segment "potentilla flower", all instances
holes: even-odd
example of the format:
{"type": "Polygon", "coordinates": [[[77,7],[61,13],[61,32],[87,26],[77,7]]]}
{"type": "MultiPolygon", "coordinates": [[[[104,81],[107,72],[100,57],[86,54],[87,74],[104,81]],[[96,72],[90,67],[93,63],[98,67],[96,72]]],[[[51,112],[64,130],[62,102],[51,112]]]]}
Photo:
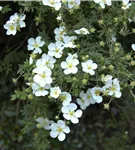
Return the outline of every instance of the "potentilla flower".
{"type": "Polygon", "coordinates": [[[131,5],[130,0],[123,0],[122,3],[123,3],[121,8],[124,10],[128,9],[131,5]]]}
{"type": "Polygon", "coordinates": [[[50,43],[48,47],[49,51],[48,50],[48,55],[53,56],[57,58],[60,58],[62,56],[64,47],[62,42],[58,41],[55,42],[57,43],[50,43]]]}
{"type": "Polygon", "coordinates": [[[44,128],[46,130],[50,130],[50,124],[54,123],[52,122],[54,121],[49,120],[46,118],[37,118],[36,121],[38,122],[37,127],[38,128],[44,128]]]}
{"type": "Polygon", "coordinates": [[[105,84],[108,80],[112,80],[113,77],[110,75],[105,75],[107,76],[102,76],[102,80],[105,84]]]}
{"type": "Polygon", "coordinates": [[[20,14],[16,13],[10,17],[10,20],[16,23],[18,27],[19,26],[21,28],[26,27],[26,25],[24,21],[26,17],[26,15],[24,14],[20,14]]]}
{"type": "Polygon", "coordinates": [[[58,98],[61,92],[61,89],[58,87],[52,87],[54,88],[50,88],[50,96],[54,98],[58,98]]]}
{"type": "Polygon", "coordinates": [[[15,35],[17,32],[17,24],[12,21],[7,21],[5,25],[4,24],[4,28],[7,30],[6,34],[9,35],[15,35]]]}
{"type": "Polygon", "coordinates": [[[68,8],[70,9],[76,6],[79,6],[81,2],[81,0],[67,0],[68,4],[68,8]]]}
{"type": "Polygon", "coordinates": [[[73,31],[77,34],[81,34],[85,35],[89,34],[89,33],[88,29],[84,28],[80,28],[82,29],[75,30],[73,31]]]}
{"type": "Polygon", "coordinates": [[[59,26],[57,29],[56,27],[54,31],[55,35],[63,36],[67,34],[65,31],[65,26],[59,26]]]}
{"type": "Polygon", "coordinates": [[[6,34],[8,35],[12,35],[10,34],[14,35],[18,32],[16,31],[19,30],[21,28],[25,27],[26,25],[24,21],[26,17],[26,15],[24,14],[20,14],[16,13],[10,17],[9,22],[8,20],[4,26],[4,27],[7,31],[6,34]]]}
{"type": "Polygon", "coordinates": [[[86,62],[82,62],[82,70],[85,72],[91,74],[89,75],[94,75],[95,73],[95,71],[93,70],[97,69],[97,64],[95,62],[94,64],[92,60],[87,60],[86,62]]]}
{"type": "Polygon", "coordinates": [[[75,45],[74,40],[78,39],[77,38],[76,36],[63,36],[62,38],[63,44],[65,48],[75,48],[76,47],[76,43],[75,45]]]}
{"type": "Polygon", "coordinates": [[[72,99],[71,96],[71,94],[67,92],[61,92],[59,96],[59,98],[62,102],[62,105],[67,106],[65,105],[69,105],[72,99]]]}
{"type": "Polygon", "coordinates": [[[64,70],[64,72],[67,76],[67,74],[76,74],[78,70],[78,68],[76,67],[79,63],[79,60],[75,58],[74,59],[72,54],[69,54],[71,55],[67,57],[65,62],[64,60],[61,64],[61,66],[64,70]]]}
{"type": "Polygon", "coordinates": [[[61,110],[63,114],[63,117],[67,120],[71,120],[71,122],[75,124],[79,122],[79,121],[78,117],[79,119],[82,115],[82,110],[78,109],[79,110],[75,110],[77,109],[77,105],[73,103],[68,104],[70,105],[64,106],[63,106],[61,110]]]}
{"type": "Polygon", "coordinates": [[[120,91],[120,89],[119,80],[116,78],[112,80],[109,80],[106,82],[104,88],[103,86],[104,91],[107,91],[108,95],[113,96],[117,97],[115,98],[120,98],[122,94],[120,91]]]}
{"type": "Polygon", "coordinates": [[[40,72],[33,77],[33,81],[38,84],[42,87],[43,87],[47,84],[51,84],[52,82],[51,74],[51,70],[48,68],[43,68],[46,70],[42,70],[42,68],[35,68],[38,69],[34,71],[37,72],[35,73],[40,72]]]}
{"type": "Polygon", "coordinates": [[[132,44],[131,47],[133,50],[134,52],[135,50],[135,44],[132,44]]]}
{"type": "Polygon", "coordinates": [[[64,141],[66,137],[65,132],[67,135],[70,131],[70,129],[63,120],[58,120],[58,122],[56,123],[52,123],[50,127],[51,130],[50,135],[53,139],[54,138],[58,137],[59,141],[64,141]]]}
{"type": "Polygon", "coordinates": [[[35,38],[36,39],[32,38],[28,39],[28,47],[27,45],[28,50],[33,51],[33,53],[37,53],[36,54],[38,53],[41,54],[42,52],[41,47],[46,43],[40,39],[42,39],[43,38],[39,36],[35,38]]]}
{"type": "Polygon", "coordinates": [[[41,59],[39,59],[36,61],[36,65],[39,69],[39,67],[45,68],[43,67],[48,67],[49,69],[53,69],[54,68],[54,64],[56,61],[57,60],[52,57],[46,54],[43,54],[41,59]]]}
{"type": "Polygon", "coordinates": [[[95,87],[91,89],[91,92],[92,96],[97,103],[101,103],[103,100],[102,96],[100,95],[102,91],[102,88],[98,87],[95,87]]]}
{"type": "Polygon", "coordinates": [[[77,102],[80,106],[81,109],[85,110],[87,106],[88,107],[90,104],[89,98],[88,100],[87,97],[86,92],[85,94],[83,90],[79,95],[79,98],[77,98],[77,102]]]}
{"type": "Polygon", "coordinates": [[[42,0],[43,4],[47,6],[54,7],[56,9],[54,10],[59,10],[61,7],[61,0],[42,0]]]}
{"type": "Polygon", "coordinates": [[[42,87],[38,84],[37,83],[33,83],[32,86],[33,94],[36,96],[43,96],[48,95],[49,91],[48,93],[48,88],[49,90],[51,86],[47,84],[43,87],[42,87]]]}
{"type": "Polygon", "coordinates": [[[95,104],[96,102],[92,96],[91,89],[89,88],[86,93],[86,98],[90,103],[91,104],[95,104]]]}
{"type": "Polygon", "coordinates": [[[105,5],[111,6],[112,2],[111,4],[111,0],[94,0],[95,3],[99,3],[100,6],[102,6],[100,7],[104,9],[105,7],[105,5]]]}

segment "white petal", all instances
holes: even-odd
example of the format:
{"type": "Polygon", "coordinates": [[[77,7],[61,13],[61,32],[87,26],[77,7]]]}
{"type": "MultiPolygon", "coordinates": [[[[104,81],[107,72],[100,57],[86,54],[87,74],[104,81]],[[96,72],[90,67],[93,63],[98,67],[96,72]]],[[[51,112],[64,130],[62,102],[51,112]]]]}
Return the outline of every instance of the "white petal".
{"type": "Polygon", "coordinates": [[[131,46],[134,51],[135,51],[135,44],[132,44],[131,46]]]}
{"type": "Polygon", "coordinates": [[[63,133],[60,133],[58,136],[59,141],[64,141],[66,137],[67,136],[63,133]]]}
{"type": "Polygon", "coordinates": [[[79,119],[73,116],[71,118],[71,122],[75,124],[77,124],[79,121],[79,119]]]}
{"type": "Polygon", "coordinates": [[[29,40],[28,38],[28,43],[31,45],[35,44],[35,42],[34,38],[30,38],[29,40]]]}
{"type": "Polygon", "coordinates": [[[52,138],[56,138],[58,134],[58,132],[54,132],[52,131],[51,130],[50,135],[52,138]]]}
{"type": "Polygon", "coordinates": [[[71,119],[70,115],[66,114],[63,114],[63,116],[66,120],[70,120],[71,119]]]}
{"type": "Polygon", "coordinates": [[[78,118],[80,118],[82,115],[82,110],[77,110],[74,115],[78,118]]]}
{"type": "Polygon", "coordinates": [[[64,61],[61,63],[61,67],[64,69],[68,67],[67,63],[64,61]]]}
{"type": "Polygon", "coordinates": [[[62,130],[66,133],[69,133],[70,132],[70,128],[67,126],[62,130]]]}
{"type": "Polygon", "coordinates": [[[48,47],[49,50],[55,50],[55,44],[54,43],[50,43],[48,47]]]}
{"type": "Polygon", "coordinates": [[[73,103],[70,103],[69,108],[71,110],[76,110],[77,109],[77,105],[73,103]]]}

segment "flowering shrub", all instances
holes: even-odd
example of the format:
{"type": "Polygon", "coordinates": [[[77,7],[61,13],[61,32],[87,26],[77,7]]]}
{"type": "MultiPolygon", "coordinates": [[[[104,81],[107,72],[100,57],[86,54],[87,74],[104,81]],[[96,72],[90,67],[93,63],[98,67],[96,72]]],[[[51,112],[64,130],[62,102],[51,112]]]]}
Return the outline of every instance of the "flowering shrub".
{"type": "MultiPolygon", "coordinates": [[[[52,138],[58,138],[59,141],[65,141],[68,145],[75,136],[72,149],[96,149],[102,147],[103,149],[110,150],[110,142],[106,140],[102,142],[98,138],[106,137],[105,133],[102,130],[105,126],[106,129],[117,128],[110,120],[111,116],[115,121],[117,115],[120,119],[120,122],[124,122],[124,117],[120,114],[124,114],[130,123],[130,120],[127,114],[134,105],[134,94],[135,78],[134,65],[135,67],[134,54],[135,47],[134,40],[130,38],[135,34],[134,23],[134,9],[135,5],[128,0],[124,0],[121,2],[113,2],[110,0],[96,0],[88,2],[82,2],[79,0],[44,0],[41,2],[17,2],[18,12],[13,13],[2,27],[4,31],[4,35],[14,38],[18,35],[25,40],[16,47],[16,40],[11,49],[15,47],[16,54],[18,50],[23,51],[23,59],[19,63],[18,71],[12,76],[14,85],[14,93],[12,92],[11,97],[12,103],[17,103],[17,124],[20,128],[20,142],[25,141],[26,147],[22,147],[18,149],[34,149],[38,150],[51,149],[60,149],[57,145],[58,141],[52,138]],[[96,130],[89,126],[94,125],[102,131],[96,131],[99,133],[97,139],[94,139],[96,130]],[[102,108],[109,111],[112,115],[105,117],[103,113],[109,113],[102,108]],[[89,143],[89,138],[93,146],[88,145],[83,148],[84,144],[89,143]],[[99,147],[95,145],[94,140],[99,142],[99,147]],[[126,111],[128,104],[131,108],[126,111]],[[91,134],[87,134],[88,131],[92,131],[91,134]],[[26,143],[32,143],[32,145],[27,145],[26,143]],[[87,136],[84,138],[84,131],[87,136]],[[22,119],[18,120],[18,115],[22,119]],[[32,142],[28,137],[32,137],[32,142]],[[79,141],[83,138],[83,142],[79,141]]],[[[123,145],[120,147],[116,137],[121,137],[122,132],[126,133],[129,132],[127,123],[123,128],[119,135],[111,136],[113,142],[115,146],[112,150],[119,147],[123,150],[123,145]]],[[[5,14],[4,9],[10,11],[9,7],[2,5],[1,10],[5,14]]],[[[127,140],[134,137],[128,134],[127,139],[120,139],[123,143],[127,140]]],[[[1,72],[4,72],[4,63],[1,62],[1,72]]],[[[130,149],[132,144],[132,139],[129,144],[124,144],[130,149]]],[[[1,147],[6,149],[4,140],[1,147]]],[[[62,148],[68,149],[70,147],[66,146],[62,148]]],[[[134,122],[130,124],[134,127],[134,122]]],[[[64,144],[61,142],[60,147],[64,144]]]]}

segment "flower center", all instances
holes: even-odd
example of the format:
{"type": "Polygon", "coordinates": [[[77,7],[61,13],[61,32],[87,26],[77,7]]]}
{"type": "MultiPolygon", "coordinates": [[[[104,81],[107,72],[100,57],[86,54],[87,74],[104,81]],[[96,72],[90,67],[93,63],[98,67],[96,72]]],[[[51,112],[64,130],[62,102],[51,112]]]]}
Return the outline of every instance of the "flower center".
{"type": "Polygon", "coordinates": [[[41,78],[45,78],[46,77],[45,74],[41,74],[41,76],[40,74],[41,78]]]}
{"type": "Polygon", "coordinates": [[[116,89],[115,85],[114,87],[113,85],[111,88],[112,91],[115,91],[116,89]]]}
{"type": "Polygon", "coordinates": [[[88,66],[89,71],[91,68],[91,66],[88,66]]]}
{"type": "Polygon", "coordinates": [[[100,91],[98,90],[95,91],[96,96],[99,96],[100,95],[100,91]]]}
{"type": "Polygon", "coordinates": [[[69,114],[71,116],[75,115],[74,114],[74,111],[70,111],[69,114]]]}
{"type": "Polygon", "coordinates": [[[55,90],[54,95],[58,95],[58,91],[56,91],[55,90]]]}
{"type": "Polygon", "coordinates": [[[11,32],[12,31],[14,30],[14,26],[12,24],[10,27],[11,32]]]}
{"type": "Polygon", "coordinates": [[[68,68],[72,69],[71,68],[74,66],[72,64],[68,64],[68,68]]]}
{"type": "Polygon", "coordinates": [[[57,47],[55,51],[57,54],[59,51],[59,49],[57,47]]]}
{"type": "Polygon", "coordinates": [[[55,4],[54,0],[50,0],[50,4],[53,5],[55,4]]]}
{"type": "Polygon", "coordinates": [[[63,131],[61,127],[58,127],[57,129],[58,133],[62,132],[63,131]]]}
{"type": "Polygon", "coordinates": [[[39,46],[36,42],[34,46],[37,48],[39,47],[39,46]]]}

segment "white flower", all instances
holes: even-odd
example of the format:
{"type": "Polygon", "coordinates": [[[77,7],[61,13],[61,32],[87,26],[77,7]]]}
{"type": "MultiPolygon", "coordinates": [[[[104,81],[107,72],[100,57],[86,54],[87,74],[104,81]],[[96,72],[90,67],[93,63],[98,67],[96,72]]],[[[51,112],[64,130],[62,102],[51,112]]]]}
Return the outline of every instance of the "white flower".
{"type": "Polygon", "coordinates": [[[36,65],[37,67],[41,65],[41,66],[45,66],[49,68],[49,69],[53,69],[54,68],[54,64],[56,61],[57,60],[53,58],[53,57],[46,54],[43,54],[41,59],[37,60],[36,65]]]}
{"type": "Polygon", "coordinates": [[[57,58],[60,58],[62,55],[64,47],[62,42],[57,41],[56,43],[50,43],[48,47],[49,51],[48,50],[48,55],[53,56],[57,58]]]}
{"type": "Polygon", "coordinates": [[[71,94],[67,92],[61,92],[59,96],[60,100],[61,100],[63,105],[65,106],[70,104],[71,100],[71,94]]]}
{"type": "Polygon", "coordinates": [[[135,44],[132,44],[131,47],[135,52],[135,44]]]}
{"type": "Polygon", "coordinates": [[[38,122],[37,127],[38,128],[43,128],[47,130],[50,130],[50,124],[54,123],[52,122],[54,121],[51,121],[46,118],[45,119],[43,118],[37,118],[36,121],[38,122]]]}
{"type": "Polygon", "coordinates": [[[86,98],[90,103],[91,104],[95,104],[96,102],[92,96],[91,89],[89,88],[86,93],[86,98]]]}
{"type": "Polygon", "coordinates": [[[47,93],[49,93],[47,89],[50,89],[50,85],[47,84],[43,87],[42,87],[38,84],[37,83],[33,83],[32,86],[33,94],[35,94],[35,96],[44,96],[49,94],[47,93]]]}
{"type": "Polygon", "coordinates": [[[95,71],[93,70],[97,69],[97,64],[95,62],[94,64],[92,60],[87,60],[86,62],[82,62],[82,70],[85,72],[91,74],[89,75],[94,75],[95,73],[95,71]]]}
{"type": "Polygon", "coordinates": [[[109,80],[106,82],[104,88],[103,86],[104,91],[107,91],[108,95],[113,96],[117,97],[115,98],[120,98],[122,94],[120,91],[120,89],[119,80],[116,78],[112,80],[109,80]]]}
{"type": "Polygon", "coordinates": [[[104,9],[105,8],[105,4],[109,6],[111,6],[112,2],[111,4],[111,0],[94,0],[95,3],[99,3],[100,6],[102,6],[100,7],[104,9]]]}
{"type": "Polygon", "coordinates": [[[82,110],[78,109],[79,110],[75,110],[77,109],[77,105],[73,103],[68,104],[70,105],[64,106],[63,106],[61,110],[63,114],[63,117],[68,120],[72,120],[70,121],[75,124],[79,122],[79,121],[78,117],[79,119],[82,115],[82,110]]]}
{"type": "Polygon", "coordinates": [[[24,21],[26,17],[26,15],[24,14],[20,14],[16,13],[10,17],[10,20],[17,24],[17,26],[19,26],[21,28],[26,27],[26,25],[24,21]]]}
{"type": "Polygon", "coordinates": [[[26,25],[24,21],[22,20],[25,20],[26,15],[24,14],[20,14],[16,13],[10,17],[9,22],[8,20],[4,26],[4,27],[7,31],[6,34],[8,35],[12,35],[10,34],[14,35],[18,32],[16,31],[19,30],[21,28],[25,27],[26,25]]]}
{"type": "Polygon", "coordinates": [[[17,32],[17,24],[16,24],[12,21],[7,21],[5,25],[4,24],[4,28],[7,30],[6,34],[8,35],[12,35],[10,34],[15,35],[17,32]]]}
{"type": "Polygon", "coordinates": [[[37,53],[41,54],[42,52],[41,48],[39,47],[41,47],[46,43],[40,39],[43,38],[39,36],[37,37],[35,38],[37,39],[32,38],[28,39],[28,47],[27,45],[28,50],[32,51],[31,50],[33,51],[33,53],[37,53]]]}
{"type": "Polygon", "coordinates": [[[56,9],[54,10],[59,10],[61,7],[61,0],[42,0],[43,4],[48,6],[53,7],[56,9]]]}
{"type": "Polygon", "coordinates": [[[44,67],[44,70],[41,69],[43,68],[37,68],[34,70],[32,71],[37,73],[39,74],[36,74],[33,78],[34,82],[37,83],[42,87],[43,87],[47,84],[48,84],[52,83],[51,72],[52,71],[48,68],[44,67]]]}
{"type": "Polygon", "coordinates": [[[55,35],[55,40],[57,41],[61,41],[62,43],[63,38],[67,33],[66,34],[65,29],[66,31],[65,26],[60,26],[60,27],[55,29],[54,31],[55,35]]]}
{"type": "Polygon", "coordinates": [[[0,7],[0,11],[1,11],[3,7],[1,5],[0,7]]]}
{"type": "Polygon", "coordinates": [[[59,28],[55,28],[54,32],[56,36],[57,35],[62,36],[66,34],[65,30],[65,26],[60,26],[59,28]]]}
{"type": "Polygon", "coordinates": [[[77,98],[77,102],[80,106],[82,110],[83,108],[83,110],[87,108],[86,107],[90,105],[90,102],[87,98],[86,92],[85,94],[83,90],[79,95],[79,98],[77,98]]]}
{"type": "Polygon", "coordinates": [[[64,69],[64,73],[67,75],[68,74],[76,74],[78,70],[78,68],[76,67],[79,63],[79,60],[75,58],[74,59],[72,54],[70,54],[66,59],[66,61],[64,61],[61,63],[61,67],[64,69]]]}
{"type": "Polygon", "coordinates": [[[113,77],[110,75],[105,75],[107,76],[102,76],[102,80],[104,83],[108,81],[108,80],[112,80],[113,77]]]}
{"type": "Polygon", "coordinates": [[[56,138],[58,136],[59,141],[64,141],[66,137],[65,132],[67,135],[70,131],[70,128],[67,126],[63,120],[58,120],[58,122],[56,123],[52,123],[50,127],[51,130],[50,135],[52,138],[56,138]]]}
{"type": "Polygon", "coordinates": [[[74,44],[74,40],[75,40],[78,38],[75,36],[63,36],[62,38],[64,45],[65,48],[75,48],[77,46],[74,44]]]}
{"type": "Polygon", "coordinates": [[[77,34],[81,34],[85,35],[89,34],[89,31],[85,28],[80,28],[82,29],[75,30],[73,31],[77,34]]]}
{"type": "Polygon", "coordinates": [[[58,87],[52,87],[54,88],[50,88],[50,96],[54,98],[58,98],[61,92],[61,89],[58,87]]]}
{"type": "Polygon", "coordinates": [[[92,96],[97,103],[101,103],[103,99],[101,95],[100,97],[100,93],[102,92],[102,89],[99,87],[95,87],[91,89],[92,96]]]}
{"type": "Polygon", "coordinates": [[[132,4],[128,2],[131,2],[128,0],[124,0],[122,1],[123,3],[121,8],[124,10],[128,9],[131,5],[132,4]]]}
{"type": "Polygon", "coordinates": [[[81,1],[79,0],[68,0],[68,8],[70,9],[76,6],[76,5],[80,5],[81,1]]]}
{"type": "Polygon", "coordinates": [[[54,67],[54,63],[56,62],[56,59],[55,59],[51,56],[44,54],[42,56],[43,61],[44,61],[46,66],[51,69],[55,68],[54,67]]]}

